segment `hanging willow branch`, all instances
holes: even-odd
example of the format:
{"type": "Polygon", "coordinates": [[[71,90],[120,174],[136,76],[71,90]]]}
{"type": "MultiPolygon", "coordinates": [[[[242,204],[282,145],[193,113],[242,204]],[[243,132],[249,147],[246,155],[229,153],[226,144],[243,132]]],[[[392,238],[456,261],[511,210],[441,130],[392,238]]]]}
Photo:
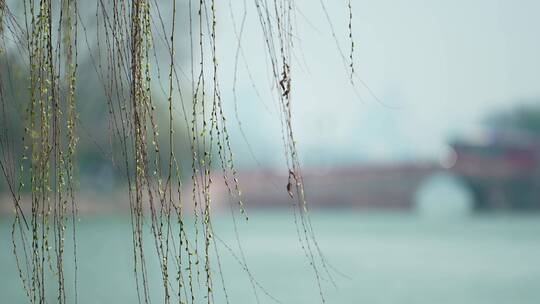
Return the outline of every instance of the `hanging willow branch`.
{"type": "MultiPolygon", "coordinates": [[[[5,82],[0,83],[3,115],[2,152],[3,156],[1,164],[15,207],[15,218],[12,228],[14,254],[24,289],[31,303],[42,303],[46,300],[49,272],[54,275],[57,289],[56,302],[67,303],[64,261],[66,257],[65,243],[68,229],[73,239],[73,258],[76,262],[75,223],[76,213],[74,185],[75,153],[77,144],[76,125],[77,110],[75,99],[77,42],[76,20],[77,6],[74,0],[65,0],[60,3],[45,1],[24,1],[24,23],[7,7],[4,1],[0,2],[0,26],[2,37],[2,59],[7,50],[9,41],[15,41],[21,56],[26,56],[29,68],[29,94],[22,117],[24,127],[20,150],[13,135],[20,133],[10,128],[17,117],[12,117],[14,104],[9,102],[12,96],[4,96],[5,82]],[[30,216],[25,215],[22,206],[21,193],[30,192],[30,216]],[[12,40],[5,39],[7,30],[12,40]]],[[[1,74],[11,78],[11,71],[7,61],[1,74]]],[[[76,266],[73,284],[77,284],[76,266]]]]}
{"type": "MultiPolygon", "coordinates": [[[[162,281],[163,303],[214,303],[218,285],[229,302],[216,239],[232,254],[248,275],[258,304],[258,290],[278,303],[255,279],[249,269],[240,245],[238,255],[215,235],[212,223],[213,205],[211,190],[215,182],[213,168],[218,168],[230,196],[237,203],[230,209],[248,219],[241,193],[228,127],[219,76],[217,31],[221,2],[213,0],[187,0],[181,3],[188,22],[180,28],[177,1],[141,0],[97,0],[93,20],[95,28],[90,29],[84,23],[78,6],[84,2],[75,0],[23,0],[21,13],[16,13],[0,0],[0,58],[6,62],[8,48],[16,50],[28,67],[28,98],[24,103],[22,139],[18,150],[10,115],[12,106],[4,92],[5,77],[11,77],[7,63],[0,74],[0,99],[2,103],[1,167],[14,203],[13,250],[22,283],[30,303],[53,302],[45,287],[55,283],[57,291],[54,301],[60,303],[77,302],[77,266],[75,160],[78,142],[79,111],[77,107],[78,33],[83,32],[91,63],[103,88],[112,140],[114,165],[124,172],[130,206],[136,288],[139,303],[151,303],[151,293],[149,283],[147,241],[154,247],[151,258],[158,258],[162,281]],[[180,69],[175,47],[178,33],[189,35],[189,74],[180,69]],[[66,238],[73,238],[74,285],[65,281],[66,238]],[[168,123],[165,127],[158,124],[160,105],[155,98],[158,87],[166,97],[168,123]],[[175,151],[175,142],[185,142],[191,149],[191,164],[182,165],[175,151]],[[186,205],[181,178],[190,172],[192,206],[186,205]],[[185,138],[177,135],[175,125],[176,120],[183,120],[187,129],[185,138]],[[23,208],[23,193],[30,193],[30,203],[23,208]],[[144,235],[148,226],[152,236],[149,241],[144,235]],[[165,64],[166,77],[163,81],[162,68],[165,64]],[[160,129],[165,128],[165,136],[160,135],[160,129]]],[[[288,177],[285,189],[291,197],[299,242],[314,273],[322,302],[324,298],[322,281],[333,281],[316,239],[310,218],[292,121],[294,79],[293,44],[296,5],[293,0],[252,0],[271,67],[276,102],[278,106],[288,177]]],[[[348,33],[350,40],[350,73],[353,78],[352,6],[348,0],[348,33]]],[[[244,2],[244,14],[239,35],[233,18],[237,40],[236,63],[241,52],[241,39],[247,10],[244,2]]],[[[236,100],[236,71],[233,91],[236,100]]]]}

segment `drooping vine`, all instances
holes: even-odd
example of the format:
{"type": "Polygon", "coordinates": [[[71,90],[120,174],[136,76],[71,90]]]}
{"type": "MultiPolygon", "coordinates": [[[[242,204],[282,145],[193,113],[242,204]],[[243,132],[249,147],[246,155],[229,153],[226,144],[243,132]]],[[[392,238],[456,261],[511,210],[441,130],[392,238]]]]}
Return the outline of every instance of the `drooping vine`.
{"type": "MultiPolygon", "coordinates": [[[[76,192],[77,152],[80,124],[77,96],[80,53],[84,53],[103,89],[104,102],[108,115],[112,163],[125,177],[132,231],[135,286],[139,303],[152,303],[152,295],[147,265],[150,258],[159,263],[164,303],[215,303],[218,291],[229,302],[219,248],[225,248],[238,262],[249,278],[257,303],[261,292],[274,302],[279,302],[255,278],[248,266],[237,232],[238,252],[218,237],[213,225],[214,204],[212,190],[219,178],[228,191],[232,216],[237,213],[248,220],[234,157],[226,111],[228,100],[224,97],[220,81],[220,46],[218,36],[222,3],[214,0],[161,1],[157,0],[99,0],[92,4],[75,0],[23,0],[22,7],[0,0],[0,58],[5,61],[8,51],[21,50],[18,55],[27,67],[28,97],[21,106],[9,102],[4,90],[10,65],[4,63],[0,77],[0,96],[2,111],[0,146],[2,154],[0,162],[14,205],[13,250],[23,287],[30,303],[77,303],[77,244],[76,231],[77,215],[76,192]],[[10,113],[17,106],[22,108],[22,138],[15,138],[10,113]],[[190,148],[191,160],[186,164],[177,155],[176,144],[181,142],[190,148]],[[71,258],[75,266],[72,283],[66,281],[66,258],[71,258]],[[46,289],[52,276],[58,290],[53,301],[46,289]],[[188,50],[181,54],[177,45],[180,36],[189,44],[188,50]],[[162,111],[167,114],[166,124],[159,124],[162,111]],[[66,255],[66,241],[69,236],[73,244],[66,255]],[[179,131],[178,123],[184,123],[185,134],[179,131]],[[189,58],[189,69],[182,68],[189,58]],[[144,237],[149,230],[151,239],[144,237]]],[[[332,280],[327,263],[319,247],[310,218],[293,124],[295,12],[298,8],[294,0],[253,0],[253,8],[260,24],[260,30],[270,64],[276,105],[278,110],[288,179],[283,184],[291,199],[299,242],[312,269],[323,302],[323,281],[332,280]]],[[[248,10],[244,2],[244,13],[239,34],[233,19],[236,37],[235,69],[242,52],[242,33],[248,10]]],[[[351,80],[354,72],[351,1],[347,1],[349,14],[350,64],[351,80]]],[[[236,74],[235,70],[233,90],[236,108],[236,74]]]]}
{"type": "MultiPolygon", "coordinates": [[[[54,284],[57,288],[56,303],[67,303],[67,288],[74,290],[73,297],[77,299],[77,267],[75,267],[74,284],[65,281],[66,240],[69,234],[73,242],[72,255],[76,262],[76,250],[75,231],[77,212],[75,201],[75,155],[78,139],[76,132],[77,109],[75,100],[77,53],[77,27],[76,23],[77,5],[74,0],[65,0],[58,3],[51,1],[35,1],[25,0],[23,4],[23,20],[13,13],[3,0],[0,4],[2,19],[2,27],[9,31],[11,40],[6,40],[5,31],[1,31],[3,49],[16,48],[25,59],[15,57],[15,61],[22,60],[28,62],[28,98],[22,106],[23,114],[13,110],[17,107],[11,96],[4,96],[2,88],[3,129],[2,140],[2,166],[15,207],[15,219],[12,227],[13,249],[24,290],[30,303],[45,303],[47,296],[46,285],[54,284]],[[13,130],[13,122],[20,118],[23,122],[24,130],[13,130]],[[30,192],[28,204],[23,208],[22,193],[30,192]],[[51,284],[47,278],[52,274],[55,279],[51,284]],[[21,134],[20,138],[14,139],[12,134],[21,134]],[[15,114],[21,117],[8,117],[15,114]],[[24,214],[29,210],[29,216],[24,214]]],[[[11,79],[13,75],[9,62],[4,62],[2,74],[11,79]]]]}

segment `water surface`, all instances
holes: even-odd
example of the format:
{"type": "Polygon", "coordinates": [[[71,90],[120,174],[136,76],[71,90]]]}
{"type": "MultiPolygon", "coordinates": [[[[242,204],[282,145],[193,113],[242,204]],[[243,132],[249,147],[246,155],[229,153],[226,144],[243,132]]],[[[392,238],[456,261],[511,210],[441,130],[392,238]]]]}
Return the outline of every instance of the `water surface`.
{"type": "MultiPolygon", "coordinates": [[[[338,288],[326,281],[322,282],[327,303],[410,303],[419,304],[446,303],[475,304],[540,303],[540,215],[491,215],[438,219],[428,219],[412,214],[337,212],[318,212],[312,215],[319,243],[328,260],[337,271],[331,270],[338,288]]],[[[260,284],[274,297],[285,303],[320,303],[314,275],[300,246],[291,212],[284,210],[280,212],[252,212],[249,223],[239,224],[241,243],[251,270],[260,284]]],[[[79,224],[78,240],[79,256],[79,304],[114,303],[137,303],[134,286],[130,226],[129,218],[108,216],[104,217],[83,217],[79,224]]],[[[0,303],[26,303],[11,251],[9,218],[0,218],[0,303]]],[[[220,245],[220,256],[230,303],[256,303],[248,277],[227,249],[220,245]]],[[[230,219],[217,216],[215,226],[218,237],[236,250],[236,243],[230,219]]],[[[158,271],[150,264],[151,289],[157,290],[160,284],[158,271]]],[[[216,298],[220,299],[224,296],[216,273],[216,298]]],[[[276,303],[259,290],[260,303],[276,303]]],[[[68,282],[72,280],[72,266],[67,264],[68,282]]],[[[154,293],[155,298],[160,299],[159,293],[154,293]]]]}

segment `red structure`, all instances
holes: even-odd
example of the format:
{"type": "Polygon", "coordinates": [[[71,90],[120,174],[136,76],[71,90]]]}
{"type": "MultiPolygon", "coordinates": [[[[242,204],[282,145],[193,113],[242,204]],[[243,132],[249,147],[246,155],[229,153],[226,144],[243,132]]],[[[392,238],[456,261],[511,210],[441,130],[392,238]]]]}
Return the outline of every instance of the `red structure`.
{"type": "Polygon", "coordinates": [[[518,134],[500,133],[493,133],[481,140],[457,141],[452,144],[457,158],[456,165],[451,169],[468,184],[474,195],[477,210],[502,209],[517,209],[521,210],[540,209],[540,145],[532,138],[518,134]]]}
{"type": "MultiPolygon", "coordinates": [[[[310,168],[303,172],[304,181],[307,191],[306,195],[310,205],[314,207],[333,208],[411,209],[414,203],[414,194],[424,179],[441,168],[428,164],[407,164],[405,165],[364,166],[353,167],[333,168],[329,170],[318,168],[310,168]]],[[[269,170],[259,171],[241,172],[240,181],[243,188],[243,195],[247,204],[255,207],[270,208],[277,206],[291,206],[291,200],[286,190],[286,186],[288,179],[286,172],[277,172],[269,170]]],[[[224,189],[219,190],[222,194],[224,189]]]]}
{"type": "MultiPolygon", "coordinates": [[[[437,173],[446,172],[458,178],[468,187],[474,198],[474,209],[480,211],[484,210],[506,209],[523,210],[540,209],[540,146],[529,138],[512,134],[493,134],[478,139],[454,141],[451,145],[454,151],[452,167],[446,169],[435,163],[386,164],[382,165],[358,166],[326,169],[322,168],[307,168],[303,173],[309,204],[314,207],[347,208],[398,209],[406,210],[414,208],[416,192],[425,180],[437,173]]],[[[279,172],[268,170],[240,172],[240,182],[245,191],[243,195],[247,205],[259,207],[289,206],[291,202],[286,190],[286,186],[288,179],[287,172],[279,172]]],[[[216,190],[225,195],[225,188],[216,190]]]]}

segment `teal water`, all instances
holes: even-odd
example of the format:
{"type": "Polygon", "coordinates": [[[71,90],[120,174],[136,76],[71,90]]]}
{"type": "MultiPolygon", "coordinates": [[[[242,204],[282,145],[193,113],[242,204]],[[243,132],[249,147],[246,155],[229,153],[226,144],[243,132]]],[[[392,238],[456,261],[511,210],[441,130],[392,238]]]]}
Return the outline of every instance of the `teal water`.
{"type": "MultiPolygon", "coordinates": [[[[492,215],[439,219],[426,219],[413,214],[371,214],[348,212],[316,212],[313,217],[319,243],[330,264],[342,274],[334,273],[337,288],[323,281],[323,288],[327,303],[413,303],[418,304],[446,303],[475,304],[540,303],[540,215],[492,215]]],[[[282,303],[320,303],[314,276],[299,244],[292,215],[289,211],[251,214],[250,222],[239,225],[241,241],[250,268],[259,283],[282,303]]],[[[79,256],[79,304],[112,303],[136,303],[129,219],[121,217],[91,217],[80,219],[78,236],[79,256]]],[[[0,218],[0,303],[12,304],[26,303],[11,252],[10,227],[9,219],[0,218]]],[[[248,278],[228,251],[223,247],[219,250],[230,303],[256,303],[248,278]]],[[[215,221],[217,235],[234,248],[236,243],[230,220],[218,217],[215,221]]],[[[160,285],[158,272],[150,270],[151,288],[157,289],[160,285]]],[[[276,303],[259,291],[260,303],[276,303]]],[[[217,282],[216,295],[222,297],[221,287],[217,282]]],[[[68,264],[68,282],[73,278],[68,264]]]]}

